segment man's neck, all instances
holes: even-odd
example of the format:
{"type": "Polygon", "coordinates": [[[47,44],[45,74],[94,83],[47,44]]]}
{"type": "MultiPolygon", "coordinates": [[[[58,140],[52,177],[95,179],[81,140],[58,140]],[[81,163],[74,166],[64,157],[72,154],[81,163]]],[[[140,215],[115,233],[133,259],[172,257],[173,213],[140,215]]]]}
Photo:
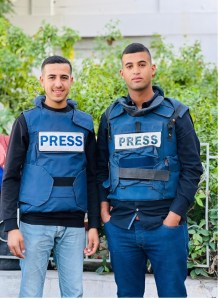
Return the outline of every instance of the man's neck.
{"type": "Polygon", "coordinates": [[[135,103],[138,109],[141,109],[143,103],[148,101],[151,100],[154,95],[154,92],[152,88],[150,91],[135,91],[131,90],[131,92],[129,89],[129,94],[131,98],[135,103]]]}

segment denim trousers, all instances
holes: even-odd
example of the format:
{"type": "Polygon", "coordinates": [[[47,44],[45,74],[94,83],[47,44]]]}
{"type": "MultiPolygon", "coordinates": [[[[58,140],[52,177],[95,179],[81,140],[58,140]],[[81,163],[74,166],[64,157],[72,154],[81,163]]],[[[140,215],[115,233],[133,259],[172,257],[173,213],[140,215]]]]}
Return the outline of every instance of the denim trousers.
{"type": "Polygon", "coordinates": [[[43,290],[48,264],[52,249],[54,253],[54,259],[57,267],[61,297],[82,297],[83,293],[82,279],[83,271],[83,257],[84,259],[83,251],[85,247],[85,229],[81,228],[57,226],[39,225],[32,225],[22,222],[20,224],[20,230],[24,238],[25,250],[25,258],[20,260],[21,272],[22,273],[19,297],[43,297],[43,290]]]}
{"type": "Polygon", "coordinates": [[[169,227],[164,225],[152,230],[145,230],[139,221],[135,221],[130,230],[117,227],[109,221],[104,226],[111,258],[111,262],[117,286],[117,297],[139,298],[144,297],[145,287],[145,282],[147,267],[147,261],[150,261],[153,271],[157,289],[158,296],[165,298],[182,298],[187,297],[185,282],[187,274],[188,240],[188,233],[187,224],[180,225],[176,227],[169,227]]]}

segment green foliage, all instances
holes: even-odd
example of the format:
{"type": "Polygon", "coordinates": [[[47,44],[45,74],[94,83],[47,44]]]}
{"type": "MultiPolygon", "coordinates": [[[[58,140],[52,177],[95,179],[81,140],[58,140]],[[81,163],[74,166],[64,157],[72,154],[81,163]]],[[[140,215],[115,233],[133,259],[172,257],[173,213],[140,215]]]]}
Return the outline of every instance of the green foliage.
{"type": "Polygon", "coordinates": [[[217,235],[218,226],[217,222],[218,218],[217,212],[219,207],[216,204],[215,207],[209,210],[209,216],[208,229],[206,229],[206,222],[203,218],[199,223],[195,220],[192,220],[189,216],[188,221],[189,225],[190,245],[190,252],[188,260],[188,268],[191,269],[190,276],[194,278],[199,275],[206,276],[206,277],[213,276],[217,276],[217,253],[218,233],[217,235]],[[202,267],[203,263],[205,265],[209,264],[207,258],[209,253],[210,264],[208,268],[202,267]]]}
{"type": "Polygon", "coordinates": [[[0,134],[4,134],[8,135],[10,133],[11,129],[11,124],[14,122],[15,118],[13,114],[10,109],[6,108],[5,108],[1,106],[0,109],[0,121],[1,119],[0,128],[0,134]]]}
{"type": "Polygon", "coordinates": [[[102,259],[102,263],[101,265],[96,271],[97,274],[102,274],[111,272],[111,271],[107,263],[107,259],[104,255],[102,259]]]}
{"type": "Polygon", "coordinates": [[[63,27],[60,30],[56,27],[49,24],[44,23],[33,37],[33,42],[31,45],[31,50],[34,54],[34,65],[39,66],[42,62],[47,56],[54,55],[61,50],[64,56],[70,59],[74,59],[74,50],[73,46],[80,38],[77,32],[71,28],[63,27]]]}
{"type": "Polygon", "coordinates": [[[77,77],[71,95],[78,103],[80,109],[92,114],[94,121],[96,130],[97,129],[101,114],[106,108],[115,98],[115,94],[123,94],[125,91],[123,84],[119,79],[118,71],[118,67],[112,60],[110,64],[111,68],[107,65],[107,61],[104,61],[104,63],[97,63],[93,60],[89,59],[90,60],[84,61],[82,66],[83,68],[77,77]],[[117,68],[117,71],[114,69],[117,68]]]}
{"type": "Polygon", "coordinates": [[[97,43],[97,49],[99,50],[103,50],[107,48],[105,46],[106,44],[110,46],[112,45],[114,41],[119,41],[123,40],[123,37],[118,27],[120,21],[118,20],[111,20],[105,25],[104,29],[104,33],[99,35],[96,39],[97,43]],[[103,42],[104,40],[104,44],[103,42]]]}
{"type": "Polygon", "coordinates": [[[97,130],[101,115],[110,104],[118,97],[122,95],[126,95],[127,91],[124,83],[120,78],[119,71],[121,67],[121,54],[124,48],[129,42],[128,40],[124,40],[122,36],[115,29],[115,23],[110,23],[106,30],[113,28],[113,44],[108,43],[109,36],[112,36],[109,32],[99,36],[96,39],[96,46],[92,54],[91,58],[85,58],[82,63],[81,68],[74,70],[75,82],[70,96],[77,101],[80,109],[92,114],[94,121],[96,132],[97,130]]]}
{"type": "MultiPolygon", "coordinates": [[[[74,43],[80,39],[78,34],[72,29],[64,27],[60,29],[54,26],[44,23],[39,29],[34,36],[27,36],[22,30],[17,27],[12,25],[8,20],[3,17],[0,17],[0,102],[4,105],[5,109],[10,109],[16,117],[22,110],[30,108],[33,104],[33,99],[37,95],[42,92],[40,85],[34,73],[40,66],[43,60],[48,56],[55,54],[61,54],[70,59],[73,59],[74,53],[74,43]]],[[[7,124],[1,122],[0,126],[6,126],[7,124]]]]}
{"type": "Polygon", "coordinates": [[[216,154],[217,150],[217,75],[218,75],[216,66],[205,63],[201,50],[200,43],[196,42],[191,46],[185,46],[181,48],[178,55],[173,54],[174,49],[172,45],[166,45],[159,36],[155,36],[155,39],[152,43],[151,47],[155,52],[154,58],[158,65],[158,67],[154,83],[159,85],[165,89],[165,95],[169,97],[175,97],[185,104],[189,106],[196,130],[201,142],[208,142],[210,145],[212,155],[216,154]]]}
{"type": "Polygon", "coordinates": [[[8,0],[0,0],[0,17],[6,14],[7,13],[13,12],[13,6],[12,1],[8,0]]]}

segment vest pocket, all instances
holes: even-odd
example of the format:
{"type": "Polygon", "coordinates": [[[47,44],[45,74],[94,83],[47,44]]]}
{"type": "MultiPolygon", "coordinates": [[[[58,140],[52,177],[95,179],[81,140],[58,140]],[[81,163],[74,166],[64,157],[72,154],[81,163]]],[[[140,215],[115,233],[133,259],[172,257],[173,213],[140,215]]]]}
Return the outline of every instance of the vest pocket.
{"type": "MultiPolygon", "coordinates": [[[[156,157],[151,156],[150,159],[146,160],[145,164],[139,159],[135,157],[131,159],[136,168],[128,168],[126,174],[126,168],[124,168],[126,161],[119,161],[123,167],[122,172],[122,176],[120,177],[119,184],[114,184],[114,193],[110,195],[110,198],[124,198],[127,200],[156,200],[170,198],[174,198],[176,193],[177,183],[179,176],[180,164],[177,156],[168,156],[161,161],[153,165],[153,163],[148,163],[148,161],[156,162],[156,157]],[[155,179],[127,179],[130,173],[131,176],[136,170],[136,174],[140,163],[142,170],[146,169],[150,171],[155,171],[155,179]],[[123,178],[127,177],[126,179],[123,178]]],[[[116,178],[119,176],[115,176],[112,182],[116,182],[116,178]]],[[[144,175],[144,171],[142,171],[142,175],[144,175]]],[[[130,165],[130,163],[127,164],[130,165]]],[[[115,168],[114,171],[115,174],[115,168]]]]}
{"type": "Polygon", "coordinates": [[[19,200],[22,202],[35,206],[40,206],[48,200],[50,196],[53,186],[53,179],[50,175],[43,167],[35,165],[27,164],[26,164],[23,170],[22,175],[20,191],[19,196],[19,200]]]}
{"type": "Polygon", "coordinates": [[[165,183],[165,198],[174,198],[176,194],[176,191],[178,183],[180,170],[180,163],[178,159],[178,158],[177,154],[176,156],[167,156],[166,158],[166,162],[168,165],[168,169],[170,172],[170,178],[167,183],[166,181],[165,183]]]}
{"type": "Polygon", "coordinates": [[[148,147],[139,149],[138,149],[134,151],[125,151],[122,153],[117,153],[118,158],[117,159],[117,163],[118,167],[117,168],[113,170],[114,174],[114,181],[115,179],[115,173],[117,170],[116,177],[120,179],[117,183],[118,187],[123,189],[129,187],[129,186],[133,186],[142,188],[144,186],[152,186],[153,182],[153,181],[145,179],[146,180],[136,179],[129,179],[127,174],[127,178],[123,178],[120,174],[119,168],[122,168],[124,172],[126,168],[135,171],[135,169],[153,169],[154,167],[158,162],[158,154],[157,149],[151,146],[148,147]]]}
{"type": "Polygon", "coordinates": [[[54,179],[50,175],[44,168],[40,166],[32,165],[27,164],[24,169],[23,172],[19,197],[20,205],[21,212],[53,212],[70,211],[81,210],[85,212],[87,211],[87,186],[86,171],[85,169],[80,172],[75,179],[72,186],[54,187],[54,179]]]}
{"type": "Polygon", "coordinates": [[[156,168],[154,169],[161,170],[165,170],[169,171],[169,179],[166,181],[158,180],[153,181],[152,184],[153,189],[160,193],[161,197],[164,198],[174,198],[176,194],[177,183],[179,176],[179,174],[180,164],[178,160],[178,156],[177,155],[175,156],[166,156],[163,161],[162,161],[154,167],[156,168]]]}
{"type": "Polygon", "coordinates": [[[82,211],[86,212],[87,208],[87,186],[86,171],[85,169],[81,171],[80,171],[77,176],[73,179],[73,181],[69,186],[66,177],[62,180],[55,178],[56,183],[53,187],[50,198],[48,202],[49,207],[52,208],[53,206],[53,211],[66,211],[70,212],[78,210],[82,210],[82,211]],[[65,181],[67,185],[63,185],[64,180],[65,181]],[[58,186],[60,182],[61,184],[62,185],[58,186]]]}

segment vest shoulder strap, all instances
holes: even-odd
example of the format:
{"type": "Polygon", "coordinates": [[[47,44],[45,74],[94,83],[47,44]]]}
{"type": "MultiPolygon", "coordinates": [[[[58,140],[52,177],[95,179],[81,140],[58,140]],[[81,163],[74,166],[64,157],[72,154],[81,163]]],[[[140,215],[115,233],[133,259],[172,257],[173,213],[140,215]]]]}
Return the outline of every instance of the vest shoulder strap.
{"type": "Polygon", "coordinates": [[[174,128],[176,121],[178,117],[182,117],[184,114],[188,109],[188,107],[180,102],[174,99],[170,98],[166,99],[169,100],[173,106],[174,108],[174,112],[171,117],[167,125],[168,129],[168,139],[171,139],[172,137],[173,128],[174,128]]]}
{"type": "Polygon", "coordinates": [[[110,120],[109,122],[110,118],[110,114],[113,109],[118,103],[118,99],[116,100],[106,109],[105,114],[107,122],[108,134],[108,138],[110,138],[110,120]]]}

